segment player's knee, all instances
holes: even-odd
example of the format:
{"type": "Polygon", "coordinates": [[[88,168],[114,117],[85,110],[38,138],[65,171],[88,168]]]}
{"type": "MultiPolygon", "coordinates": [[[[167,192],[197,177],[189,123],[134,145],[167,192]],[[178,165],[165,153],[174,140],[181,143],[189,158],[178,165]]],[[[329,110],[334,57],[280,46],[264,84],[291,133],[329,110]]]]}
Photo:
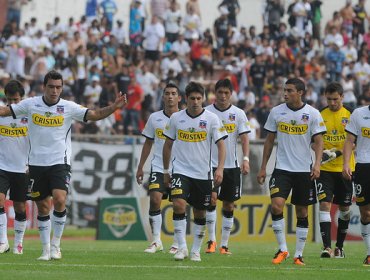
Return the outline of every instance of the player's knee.
{"type": "Polygon", "coordinates": [[[58,195],[60,196],[57,196],[53,197],[53,202],[54,208],[58,210],[58,211],[60,210],[64,210],[65,208],[66,200],[66,196],[58,195]]]}
{"type": "Polygon", "coordinates": [[[283,207],[281,205],[277,204],[272,204],[271,207],[271,213],[274,215],[279,215],[283,213],[283,207]]]}

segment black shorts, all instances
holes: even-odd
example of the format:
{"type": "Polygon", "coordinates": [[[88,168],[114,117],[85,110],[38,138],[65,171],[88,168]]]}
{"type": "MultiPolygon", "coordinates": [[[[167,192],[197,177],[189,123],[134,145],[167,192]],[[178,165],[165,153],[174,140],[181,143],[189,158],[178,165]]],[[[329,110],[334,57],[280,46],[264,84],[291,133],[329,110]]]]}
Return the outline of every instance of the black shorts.
{"type": "MultiPolygon", "coordinates": [[[[218,193],[218,199],[222,201],[226,201],[231,202],[239,200],[241,196],[241,172],[239,167],[235,168],[232,168],[224,169],[223,176],[223,180],[220,186],[213,189],[213,191],[218,193]]],[[[213,171],[214,173],[216,169],[214,167],[213,171]]]]}
{"type": "Polygon", "coordinates": [[[292,189],[291,203],[295,205],[307,206],[316,203],[316,192],[314,184],[310,178],[310,172],[291,172],[279,169],[275,169],[269,181],[270,195],[271,198],[277,197],[281,197],[287,199],[292,189]]]}
{"type": "Polygon", "coordinates": [[[24,173],[20,173],[10,172],[2,170],[0,170],[0,193],[2,193],[6,195],[9,189],[9,196],[10,200],[18,202],[24,202],[29,199],[27,195],[27,189],[28,191],[27,182],[27,175],[24,173]]]}
{"type": "Polygon", "coordinates": [[[320,178],[316,179],[315,182],[316,186],[317,198],[320,202],[328,202],[343,206],[350,206],[351,204],[353,192],[353,186],[351,181],[346,180],[342,177],[342,173],[337,172],[320,171],[320,178]]]}
{"type": "Polygon", "coordinates": [[[212,189],[213,187],[213,180],[204,180],[196,179],[179,174],[173,174],[171,182],[171,190],[170,197],[171,195],[171,200],[179,198],[186,200],[190,205],[199,210],[206,210],[210,206],[212,189]]]}
{"type": "Polygon", "coordinates": [[[36,201],[42,200],[52,195],[52,191],[55,189],[65,190],[68,194],[71,176],[71,170],[69,165],[65,164],[59,164],[51,166],[29,166],[30,180],[30,184],[29,188],[31,191],[31,200],[36,201]]]}
{"type": "Polygon", "coordinates": [[[166,199],[168,198],[169,190],[170,190],[169,186],[165,186],[164,181],[164,177],[163,173],[157,172],[151,172],[149,182],[148,191],[151,192],[159,192],[163,194],[162,199],[166,199]]]}
{"type": "Polygon", "coordinates": [[[151,60],[154,61],[158,61],[159,59],[159,55],[160,55],[159,51],[155,51],[147,50],[145,52],[145,59],[151,60]]]}
{"type": "Polygon", "coordinates": [[[369,174],[370,168],[370,163],[357,163],[355,168],[355,172],[353,174],[354,191],[356,196],[356,203],[358,206],[362,206],[366,205],[370,203],[370,178],[369,174]]]}

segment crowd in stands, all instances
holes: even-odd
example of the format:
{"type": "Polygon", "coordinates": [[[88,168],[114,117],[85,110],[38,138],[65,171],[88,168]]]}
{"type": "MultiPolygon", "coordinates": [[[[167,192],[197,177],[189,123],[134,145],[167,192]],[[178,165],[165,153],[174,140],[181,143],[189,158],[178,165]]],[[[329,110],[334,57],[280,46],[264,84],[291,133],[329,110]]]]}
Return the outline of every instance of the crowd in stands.
{"type": "MultiPolygon", "coordinates": [[[[182,92],[190,80],[201,82],[206,87],[207,103],[212,103],[214,99],[214,83],[221,78],[230,78],[234,88],[233,102],[245,111],[252,124],[251,140],[264,138],[263,126],[272,107],[283,102],[283,85],[286,78],[301,77],[307,85],[306,102],[319,109],[326,107],[323,90],[329,81],[340,81],[344,88],[344,105],[353,108],[370,104],[370,67],[369,62],[370,40],[370,28],[366,29],[370,18],[367,14],[364,0],[353,3],[349,0],[338,1],[338,10],[333,12],[332,18],[327,22],[322,22],[322,6],[326,2],[318,0],[295,0],[288,3],[278,0],[263,0],[261,18],[264,27],[260,31],[254,26],[240,26],[237,20],[239,16],[248,16],[248,11],[242,11],[237,0],[221,0],[217,2],[219,15],[215,19],[213,29],[202,28],[202,11],[197,0],[187,0],[185,8],[175,0],[127,0],[130,10],[128,22],[117,21],[117,3],[113,0],[86,0],[86,14],[77,20],[72,15],[66,25],[57,16],[43,28],[39,27],[36,16],[20,26],[20,18],[12,12],[8,14],[8,20],[1,33],[0,51],[0,90],[11,77],[23,82],[28,97],[42,94],[43,76],[52,68],[61,72],[65,82],[63,98],[73,100],[90,108],[105,106],[113,101],[117,92],[128,93],[128,107],[101,122],[84,124],[76,123],[73,128],[76,133],[93,133],[139,135],[150,113],[161,108],[161,94],[165,84],[171,81],[176,83],[182,92]]],[[[0,98],[5,98],[1,89],[0,98]]]]}

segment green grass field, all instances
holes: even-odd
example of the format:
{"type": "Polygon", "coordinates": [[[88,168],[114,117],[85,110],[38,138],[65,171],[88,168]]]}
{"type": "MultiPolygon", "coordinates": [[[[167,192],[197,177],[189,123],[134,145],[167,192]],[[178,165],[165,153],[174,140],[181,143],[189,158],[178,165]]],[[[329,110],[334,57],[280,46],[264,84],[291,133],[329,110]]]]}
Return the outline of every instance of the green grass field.
{"type": "MultiPolygon", "coordinates": [[[[174,261],[173,256],[167,252],[152,254],[144,254],[143,251],[149,243],[144,241],[96,241],[92,239],[95,231],[89,230],[76,230],[66,229],[62,244],[63,259],[59,261],[40,262],[35,259],[41,255],[41,246],[36,231],[29,232],[25,239],[23,256],[10,253],[0,255],[0,279],[102,279],[148,279],[152,280],[161,279],[281,279],[336,279],[369,279],[370,267],[361,266],[365,255],[365,250],[363,242],[351,242],[346,244],[346,259],[319,259],[320,244],[308,243],[305,250],[305,258],[306,266],[300,267],[293,265],[292,257],[279,266],[271,265],[271,259],[276,249],[276,243],[238,243],[231,241],[229,245],[233,253],[231,256],[224,256],[217,253],[210,255],[201,253],[202,261],[199,263],[194,263],[187,259],[181,262],[174,261]]],[[[294,253],[295,244],[288,244],[291,254],[294,253]]],[[[188,241],[189,250],[192,242],[190,237],[188,241]]],[[[168,248],[171,244],[163,244],[168,248]]],[[[12,231],[8,235],[12,237],[12,231]]],[[[10,240],[11,247],[13,242],[10,240]]]]}

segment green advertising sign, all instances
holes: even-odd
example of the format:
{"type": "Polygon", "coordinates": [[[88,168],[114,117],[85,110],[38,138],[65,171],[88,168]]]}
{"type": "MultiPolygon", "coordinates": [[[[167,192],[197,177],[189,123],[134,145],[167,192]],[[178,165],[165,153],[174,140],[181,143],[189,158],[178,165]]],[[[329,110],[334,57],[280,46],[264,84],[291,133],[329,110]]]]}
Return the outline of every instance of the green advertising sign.
{"type": "Polygon", "coordinates": [[[97,240],[147,240],[140,216],[140,212],[136,198],[104,198],[99,201],[99,216],[97,234],[97,240]]]}

